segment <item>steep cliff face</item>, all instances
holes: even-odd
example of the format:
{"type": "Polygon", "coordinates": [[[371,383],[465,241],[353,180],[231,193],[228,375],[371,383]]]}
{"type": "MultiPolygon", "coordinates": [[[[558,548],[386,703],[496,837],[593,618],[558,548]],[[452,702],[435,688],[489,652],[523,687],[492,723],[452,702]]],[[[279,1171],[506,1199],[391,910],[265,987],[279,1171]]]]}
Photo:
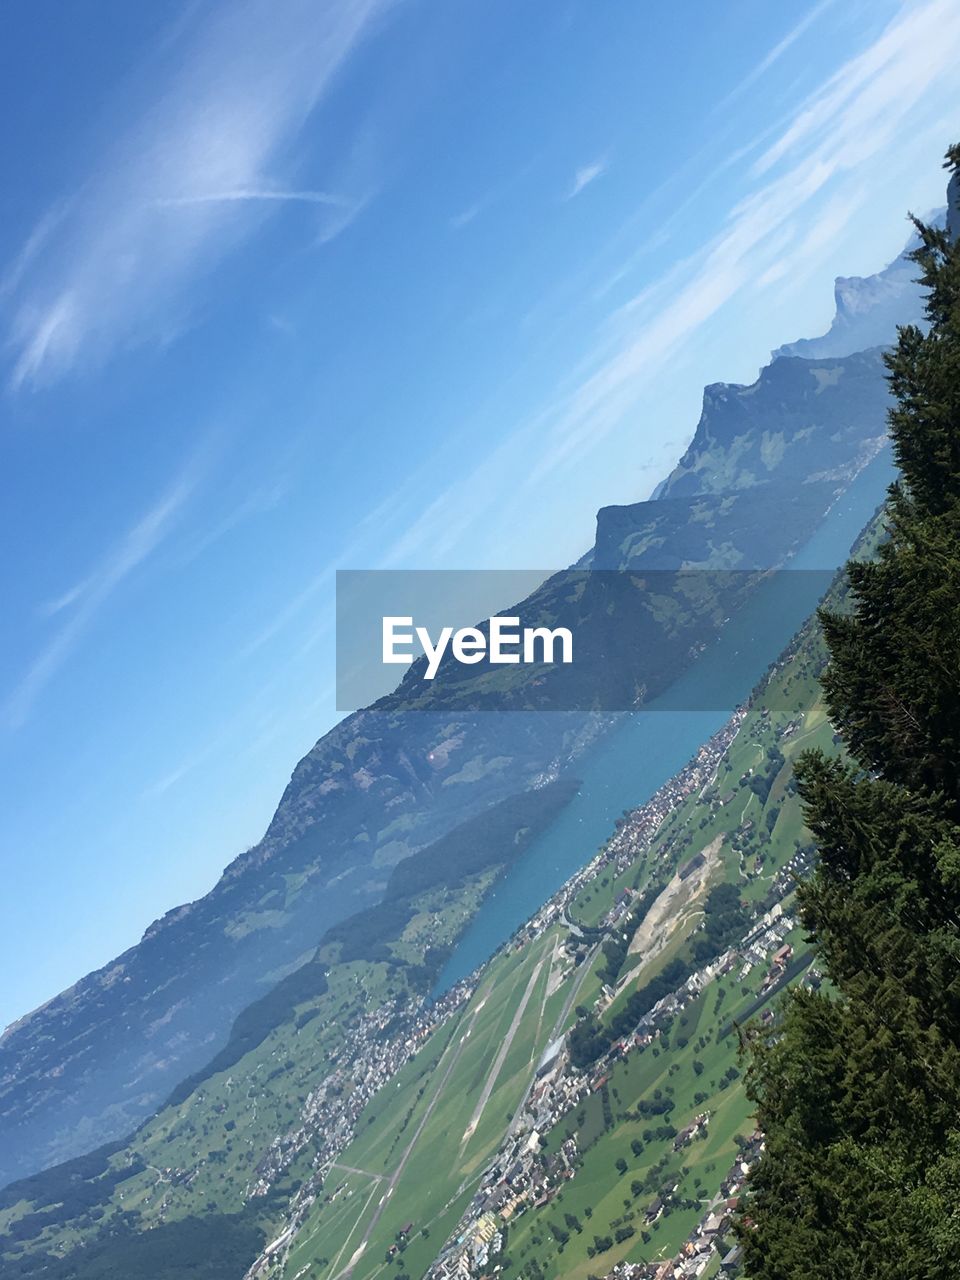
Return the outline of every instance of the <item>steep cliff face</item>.
{"type": "Polygon", "coordinates": [[[600,509],[594,567],[605,568],[619,564],[650,570],[698,569],[751,569],[775,567],[807,540],[836,496],[847,486],[839,481],[813,481],[796,485],[767,483],[728,493],[695,495],[600,509]]]}
{"type": "MultiPolygon", "coordinates": [[[[347,718],[320,741],[297,766],[263,840],[232,862],[209,894],[166,915],[148,929],[141,943],[10,1028],[0,1043],[0,1183],[121,1136],[151,1112],[183,1077],[201,1067],[223,1044],[236,1014],[307,957],[329,925],[380,899],[392,867],[476,813],[557,771],[595,731],[582,717],[472,714],[446,710],[409,712],[403,691],[347,718]]],[[[586,559],[597,567],[748,567],[780,564],[812,533],[835,498],[882,445],[886,391],[879,351],[837,358],[777,359],[750,388],[719,384],[707,389],[695,439],[664,487],[662,500],[602,510],[595,549],[586,559]]]]}
{"type": "MultiPolygon", "coordinates": [[[[750,386],[715,384],[705,388],[702,413],[693,441],[660,492],[660,501],[698,495],[721,495],[756,490],[773,483],[795,486],[831,481],[842,487],[881,447],[885,433],[884,414],[887,402],[881,350],[875,349],[841,358],[806,360],[795,357],[775,359],[750,386]]],[[[760,547],[761,563],[767,562],[760,547]]]]}
{"type": "MultiPolygon", "coordinates": [[[[923,298],[916,282],[917,268],[907,255],[918,244],[914,237],[897,258],[882,271],[868,277],[839,277],[835,282],[835,315],[827,333],[817,338],[801,340],[776,348],[772,358],[798,356],[808,359],[843,356],[875,346],[886,346],[895,342],[897,325],[924,323],[923,298]]],[[[929,219],[933,225],[943,226],[947,212],[940,210],[929,219]]]]}

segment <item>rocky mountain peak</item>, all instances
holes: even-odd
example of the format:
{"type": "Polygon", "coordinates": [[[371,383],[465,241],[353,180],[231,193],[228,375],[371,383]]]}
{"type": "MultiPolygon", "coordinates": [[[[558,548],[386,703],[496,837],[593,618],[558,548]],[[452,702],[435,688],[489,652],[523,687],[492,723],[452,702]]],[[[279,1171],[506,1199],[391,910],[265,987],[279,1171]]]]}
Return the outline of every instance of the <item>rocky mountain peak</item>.
{"type": "MultiPolygon", "coordinates": [[[[837,277],[834,289],[835,315],[827,332],[819,337],[792,342],[779,347],[772,352],[773,359],[798,356],[807,359],[844,356],[876,346],[887,346],[895,341],[897,324],[923,324],[925,320],[922,295],[916,280],[917,268],[908,256],[918,243],[914,235],[897,258],[881,271],[869,276],[837,277]]],[[[946,211],[941,208],[926,219],[934,225],[944,226],[946,211]]]]}

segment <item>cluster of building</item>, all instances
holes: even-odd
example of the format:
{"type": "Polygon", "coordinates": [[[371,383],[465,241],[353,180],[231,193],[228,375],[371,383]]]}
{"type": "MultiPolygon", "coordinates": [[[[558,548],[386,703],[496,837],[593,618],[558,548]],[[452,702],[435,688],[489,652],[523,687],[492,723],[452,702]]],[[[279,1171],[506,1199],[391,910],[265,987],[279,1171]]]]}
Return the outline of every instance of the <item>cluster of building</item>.
{"type": "Polygon", "coordinates": [[[782,903],[777,903],[762,916],[742,941],[739,951],[742,962],[739,974],[741,979],[746,978],[754,968],[765,963],[769,963],[769,971],[760,991],[765,992],[781,978],[786,967],[792,957],[792,948],[783,941],[796,926],[794,919],[783,911],[782,903]]]}
{"type": "Polygon", "coordinates": [[[483,1213],[472,1225],[459,1242],[459,1250],[455,1268],[446,1273],[453,1280],[469,1280],[470,1276],[485,1273],[492,1258],[497,1257],[502,1251],[504,1239],[503,1233],[492,1213],[483,1213]]]}
{"type": "MultiPolygon", "coordinates": [[[[647,1047],[660,1037],[661,1027],[678,1014],[717,977],[731,972],[742,958],[748,971],[773,953],[770,972],[781,977],[793,951],[782,939],[795,925],[778,904],[755,923],[739,945],[690,975],[680,987],[663,997],[640,1021],[632,1033],[613,1044],[609,1053],[584,1072],[569,1063],[563,1038],[547,1047],[526,1098],[521,1123],[514,1125],[469,1206],[427,1275],[427,1280],[474,1280],[487,1274],[488,1252],[481,1266],[476,1263],[475,1231],[478,1223],[491,1219],[505,1224],[523,1212],[548,1204],[577,1170],[577,1144],[573,1137],[567,1138],[556,1154],[544,1155],[540,1138],[591,1094],[604,1088],[615,1059],[647,1047]]],[[[680,1280],[702,1274],[722,1240],[726,1221],[715,1205],[698,1224],[675,1260],[611,1272],[628,1279],[680,1280]]],[[[721,1199],[728,1201],[741,1189],[752,1161],[758,1158],[763,1142],[758,1133],[721,1184],[721,1199]]],[[[709,1113],[703,1112],[674,1137],[674,1151],[680,1151],[708,1129],[709,1113]]],[[[646,1210],[647,1227],[661,1216],[670,1191],[664,1190],[646,1210]]]]}
{"type": "Polygon", "coordinates": [[[777,875],[773,883],[772,894],[779,898],[786,895],[796,880],[808,878],[816,859],[815,847],[811,844],[804,847],[797,851],[783,867],[777,875]]]}
{"type": "MultiPolygon", "coordinates": [[[[733,1277],[741,1272],[742,1251],[732,1238],[733,1215],[739,1207],[740,1195],[750,1171],[762,1154],[764,1144],[761,1133],[755,1132],[742,1148],[721,1184],[719,1195],[707,1206],[703,1215],[689,1234],[678,1252],[672,1258],[651,1262],[618,1262],[607,1273],[603,1280],[694,1280],[704,1274],[718,1253],[721,1257],[720,1274],[724,1277],[733,1277]]],[[[663,1202],[658,1200],[653,1203],[659,1210],[652,1219],[648,1211],[647,1222],[649,1226],[662,1212],[663,1202]]]]}
{"type": "Polygon", "coordinates": [[[398,1001],[388,1001],[347,1026],[343,1042],[329,1057],[333,1069],[306,1098],[296,1128],[276,1136],[258,1164],[246,1192],[247,1198],[266,1195],[275,1181],[309,1143],[314,1145],[313,1165],[317,1173],[305,1189],[304,1200],[312,1200],[313,1185],[322,1182],[334,1162],[355,1136],[358,1118],[368,1103],[417,1051],[429,1036],[469,999],[474,987],[469,980],[457,984],[435,1003],[424,998],[410,999],[401,1007],[398,1001]],[[399,1021],[402,1029],[398,1034],[387,1034],[399,1021]]]}
{"type": "Polygon", "coordinates": [[[632,811],[618,825],[618,829],[608,842],[604,851],[606,863],[612,862],[617,872],[625,870],[650,843],[664,821],[677,806],[694,792],[702,793],[714,780],[719,763],[738,732],[747,714],[747,707],[739,707],[719,730],[701,746],[696,755],[675,775],[664,784],[645,805],[632,811]]]}

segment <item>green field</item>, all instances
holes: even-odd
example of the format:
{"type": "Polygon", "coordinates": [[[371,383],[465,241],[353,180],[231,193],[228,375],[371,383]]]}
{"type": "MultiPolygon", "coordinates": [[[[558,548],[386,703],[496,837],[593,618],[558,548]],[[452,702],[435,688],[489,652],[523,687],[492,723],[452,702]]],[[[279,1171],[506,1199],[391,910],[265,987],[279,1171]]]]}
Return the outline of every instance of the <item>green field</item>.
{"type": "Polygon", "coordinates": [[[659,1191],[676,1181],[675,1201],[708,1203],[737,1153],[736,1136],[751,1132],[750,1106],[740,1086],[738,1036],[717,1034],[755,999],[764,973],[755,970],[742,982],[733,975],[711,986],[676,1018],[667,1038],[670,1047],[654,1044],[615,1064],[606,1086],[613,1124],[605,1126],[599,1092],[576,1109],[549,1135],[546,1151],[555,1151],[566,1137],[575,1136],[583,1164],[549,1205],[527,1211],[511,1227],[508,1254],[519,1273],[580,1279],[606,1271],[619,1259],[651,1261],[673,1255],[704,1212],[701,1207],[671,1207],[649,1228],[644,1227],[644,1213],[659,1191]],[[706,1136],[675,1153],[672,1138],[655,1136],[664,1117],[636,1115],[638,1102],[666,1100],[674,1104],[668,1119],[672,1129],[681,1130],[700,1113],[710,1113],[706,1136]],[[599,1253],[594,1248],[594,1236],[607,1237],[628,1224],[635,1228],[634,1236],[599,1253]],[[566,1229],[570,1239],[561,1244],[552,1228],[566,1229]],[[568,1213],[580,1223],[580,1232],[565,1223],[568,1213]],[[626,1172],[617,1169],[617,1159],[626,1160],[626,1172]]]}
{"type": "Polygon", "coordinates": [[[564,1001],[563,988],[547,995],[551,974],[569,966],[558,946],[561,930],[554,928],[526,947],[502,953],[490,964],[473,997],[452,1023],[437,1032],[361,1117],[357,1138],[344,1152],[336,1167],[364,1169],[377,1179],[377,1192],[364,1202],[354,1199],[355,1217],[336,1214],[322,1198],[314,1207],[290,1252],[284,1274],[319,1276],[338,1276],[362,1242],[364,1252],[354,1260],[353,1275],[358,1279],[379,1275],[400,1228],[411,1221],[414,1227],[401,1255],[406,1271],[425,1270],[448,1230],[455,1225],[521,1101],[538,1060],[552,1034],[564,1001]]]}

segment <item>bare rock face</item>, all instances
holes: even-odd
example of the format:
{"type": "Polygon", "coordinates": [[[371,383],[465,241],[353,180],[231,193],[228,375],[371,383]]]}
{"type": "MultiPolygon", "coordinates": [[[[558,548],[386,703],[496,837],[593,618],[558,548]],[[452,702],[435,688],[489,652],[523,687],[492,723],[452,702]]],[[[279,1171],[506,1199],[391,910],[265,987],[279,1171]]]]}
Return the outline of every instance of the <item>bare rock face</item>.
{"type": "MultiPolygon", "coordinates": [[[[876,347],[844,357],[805,359],[794,356],[775,359],[750,386],[720,383],[705,388],[701,417],[693,440],[677,466],[660,489],[659,500],[705,495],[718,496],[749,492],[757,503],[763,502],[763,488],[774,484],[793,491],[821,481],[833,481],[842,488],[883,444],[887,401],[881,350],[876,347]]],[[[741,546],[753,558],[729,567],[770,564],[765,536],[755,528],[741,546]]]]}
{"type": "MultiPolygon", "coordinates": [[[[897,326],[907,324],[923,325],[925,321],[922,293],[916,281],[917,268],[908,256],[918,242],[914,237],[901,254],[883,270],[868,277],[838,277],[835,283],[836,314],[827,333],[817,338],[800,340],[778,347],[772,354],[774,359],[797,356],[807,359],[841,357],[876,346],[889,346],[896,340],[897,326]]],[[[943,226],[947,211],[941,209],[929,219],[934,225],[943,226]]],[[[955,177],[951,187],[954,201],[960,200],[960,192],[955,177]]],[[[960,227],[960,212],[953,215],[960,227]]]]}

